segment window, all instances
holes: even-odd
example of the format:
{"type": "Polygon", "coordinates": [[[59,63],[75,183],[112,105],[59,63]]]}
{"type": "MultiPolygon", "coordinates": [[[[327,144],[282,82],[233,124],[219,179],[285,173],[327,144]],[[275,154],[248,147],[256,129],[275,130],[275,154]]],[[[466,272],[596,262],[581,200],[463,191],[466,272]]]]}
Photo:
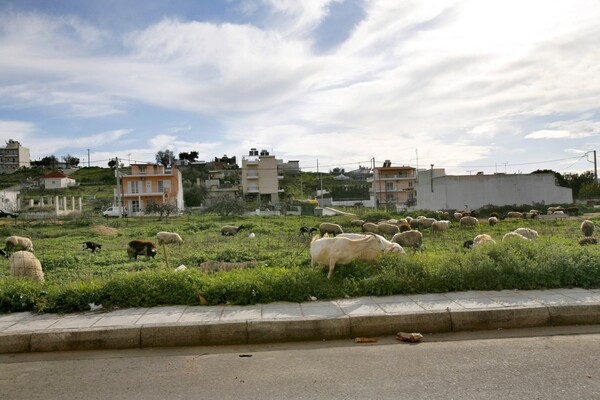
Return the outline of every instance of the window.
{"type": "Polygon", "coordinates": [[[140,201],[138,200],[132,200],[131,203],[131,211],[134,213],[141,211],[140,208],[140,201]]]}
{"type": "Polygon", "coordinates": [[[408,184],[409,187],[413,187],[413,182],[411,181],[409,181],[408,184]]]}
{"type": "Polygon", "coordinates": [[[130,193],[139,193],[139,188],[138,181],[131,181],[130,184],[130,193]]]}
{"type": "Polygon", "coordinates": [[[394,190],[394,186],[393,182],[386,182],[386,191],[387,189],[389,191],[394,190]]]}
{"type": "Polygon", "coordinates": [[[146,172],[146,166],[140,166],[139,168],[140,174],[145,174],[146,172]]]}
{"type": "Polygon", "coordinates": [[[397,199],[395,199],[395,195],[393,194],[387,194],[386,197],[386,202],[393,202],[397,199]]]}

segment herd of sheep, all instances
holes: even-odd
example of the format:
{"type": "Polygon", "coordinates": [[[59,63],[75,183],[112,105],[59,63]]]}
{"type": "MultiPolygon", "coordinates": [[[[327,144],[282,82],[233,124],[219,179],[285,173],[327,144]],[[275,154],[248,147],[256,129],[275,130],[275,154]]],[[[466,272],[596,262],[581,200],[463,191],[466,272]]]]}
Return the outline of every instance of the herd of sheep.
{"type": "MultiPolygon", "coordinates": [[[[301,226],[298,235],[315,234],[310,243],[311,266],[321,265],[329,268],[328,278],[332,277],[335,266],[347,264],[355,260],[371,262],[376,261],[382,254],[406,254],[405,249],[422,250],[423,244],[422,229],[429,229],[432,235],[441,234],[449,229],[451,221],[423,217],[400,219],[391,219],[376,223],[359,220],[354,220],[349,223],[353,226],[360,227],[362,233],[345,233],[339,224],[325,222],[320,224],[318,228],[301,226]]],[[[44,275],[40,261],[35,256],[31,238],[24,236],[10,236],[6,240],[4,249],[0,253],[10,259],[10,275],[22,277],[30,277],[39,281],[44,281],[44,275]]],[[[129,259],[137,260],[138,255],[153,259],[157,252],[157,244],[148,240],[131,240],[127,246],[127,254],[129,259]]],[[[518,228],[503,235],[502,241],[515,239],[530,240],[538,238],[538,232],[529,228],[518,228]]],[[[593,235],[596,226],[589,220],[584,220],[580,226],[583,237],[578,241],[580,245],[597,244],[597,239],[593,235]]],[[[459,212],[453,215],[461,229],[480,225],[480,221],[473,213],[459,212]]],[[[498,215],[491,215],[487,221],[490,226],[497,225],[500,219],[508,218],[534,218],[539,214],[535,209],[527,213],[510,212],[502,218],[498,215]]],[[[158,245],[182,244],[183,240],[178,233],[171,232],[158,232],[157,237],[158,245]]],[[[488,243],[497,243],[489,234],[480,234],[462,244],[465,249],[488,243]]],[[[237,226],[228,225],[221,227],[220,232],[222,236],[235,236],[241,229],[249,229],[243,225],[237,226]]],[[[102,247],[100,243],[85,241],[80,250],[100,251],[102,247]]],[[[254,233],[250,233],[248,237],[255,237],[254,233]]],[[[559,209],[551,212],[565,212],[559,209]]],[[[184,269],[181,265],[176,271],[184,269]]]]}

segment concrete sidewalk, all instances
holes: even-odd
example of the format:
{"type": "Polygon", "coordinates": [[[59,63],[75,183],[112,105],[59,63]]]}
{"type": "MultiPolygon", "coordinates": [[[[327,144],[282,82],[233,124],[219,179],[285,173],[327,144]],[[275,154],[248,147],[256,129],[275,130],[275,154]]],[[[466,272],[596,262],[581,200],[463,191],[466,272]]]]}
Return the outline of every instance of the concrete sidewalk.
{"type": "Polygon", "coordinates": [[[600,289],[590,290],[574,288],[566,289],[523,291],[479,291],[379,297],[368,297],[299,303],[276,303],[245,306],[177,306],[123,309],[107,312],[99,311],[64,315],[21,313],[0,314],[0,353],[183,346],[260,343],[309,340],[322,340],[393,335],[400,331],[409,332],[430,333],[568,325],[600,324],[600,289]]]}

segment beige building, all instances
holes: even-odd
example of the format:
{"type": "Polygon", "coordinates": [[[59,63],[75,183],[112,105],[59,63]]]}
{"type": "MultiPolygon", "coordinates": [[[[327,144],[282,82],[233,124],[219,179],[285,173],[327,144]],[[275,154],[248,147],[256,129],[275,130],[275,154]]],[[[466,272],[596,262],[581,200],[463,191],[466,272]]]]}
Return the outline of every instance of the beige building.
{"type": "Polygon", "coordinates": [[[414,189],[416,178],[416,168],[409,166],[392,166],[390,161],[386,160],[381,167],[375,167],[373,173],[373,177],[366,180],[372,183],[372,191],[374,198],[376,207],[384,207],[390,210],[394,210],[401,207],[409,206],[414,200],[414,189]]]}
{"type": "Polygon", "coordinates": [[[260,153],[253,147],[249,152],[248,156],[243,157],[242,162],[242,191],[247,201],[256,201],[257,206],[267,206],[279,203],[279,196],[284,190],[280,188],[280,183],[284,176],[280,172],[282,161],[277,159],[266,150],[261,150],[260,153]]]}
{"type": "Polygon", "coordinates": [[[22,167],[29,168],[30,166],[30,154],[29,149],[24,147],[17,141],[11,139],[7,142],[5,147],[0,148],[0,173],[12,173],[22,167]]]}

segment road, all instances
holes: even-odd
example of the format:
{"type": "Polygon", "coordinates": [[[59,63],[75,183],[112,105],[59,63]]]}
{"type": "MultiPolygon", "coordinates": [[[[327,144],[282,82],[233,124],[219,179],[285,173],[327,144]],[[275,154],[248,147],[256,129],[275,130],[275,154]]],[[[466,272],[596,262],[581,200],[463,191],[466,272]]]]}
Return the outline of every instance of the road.
{"type": "Polygon", "coordinates": [[[391,337],[381,338],[374,344],[358,344],[349,340],[341,341],[243,346],[146,349],[141,350],[44,353],[0,355],[0,399],[8,399],[259,399],[578,399],[600,399],[600,326],[434,335],[426,335],[421,343],[413,344],[398,341],[391,337]]]}

